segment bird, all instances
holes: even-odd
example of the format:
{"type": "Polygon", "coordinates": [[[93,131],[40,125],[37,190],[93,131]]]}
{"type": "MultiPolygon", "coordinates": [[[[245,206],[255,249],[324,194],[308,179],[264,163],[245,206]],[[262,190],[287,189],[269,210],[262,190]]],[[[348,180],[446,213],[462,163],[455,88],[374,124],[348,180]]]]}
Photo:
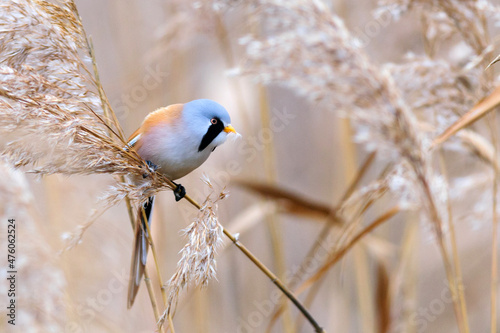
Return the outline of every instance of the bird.
{"type": "MultiPolygon", "coordinates": [[[[231,124],[231,119],[226,109],[217,102],[207,99],[198,99],[182,104],[174,104],[156,110],[147,115],[142,124],[130,137],[127,142],[127,149],[133,149],[148,165],[152,169],[166,176],[176,187],[174,191],[175,200],[180,201],[186,193],[184,187],[174,181],[185,176],[203,164],[214,150],[226,141],[229,134],[238,134],[231,124]]],[[[128,292],[128,308],[132,307],[140,285],[146,263],[148,248],[148,230],[150,230],[152,209],[154,204],[154,196],[151,196],[138,210],[137,219],[134,235],[134,246],[131,263],[131,269],[128,292]]]]}

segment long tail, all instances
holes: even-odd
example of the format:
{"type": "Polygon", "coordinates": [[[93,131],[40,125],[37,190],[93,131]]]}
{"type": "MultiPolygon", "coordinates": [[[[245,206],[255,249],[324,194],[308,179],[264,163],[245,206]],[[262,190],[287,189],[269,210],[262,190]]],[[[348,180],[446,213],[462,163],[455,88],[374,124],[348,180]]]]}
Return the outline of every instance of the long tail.
{"type": "Polygon", "coordinates": [[[143,206],[139,208],[137,221],[135,229],[134,242],[134,249],[132,255],[130,275],[128,294],[128,308],[131,308],[134,302],[136,296],[139,289],[141,280],[144,273],[147,258],[147,254],[149,246],[146,222],[147,221],[150,230],[151,222],[151,215],[155,197],[153,196],[148,198],[148,201],[143,206]],[[146,218],[146,221],[143,219],[146,218]]]}

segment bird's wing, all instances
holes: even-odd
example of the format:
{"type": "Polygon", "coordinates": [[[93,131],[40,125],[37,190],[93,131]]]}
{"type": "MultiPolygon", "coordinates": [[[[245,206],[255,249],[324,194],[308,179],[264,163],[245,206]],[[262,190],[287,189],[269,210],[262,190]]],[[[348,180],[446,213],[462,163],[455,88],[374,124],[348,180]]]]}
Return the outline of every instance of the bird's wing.
{"type": "Polygon", "coordinates": [[[148,200],[138,211],[138,216],[135,228],[134,241],[134,247],[132,255],[130,276],[128,294],[128,308],[131,308],[133,304],[138,291],[145,267],[147,258],[147,254],[149,246],[147,229],[151,230],[151,215],[155,197],[153,196],[148,198],[148,200]],[[147,221],[148,226],[145,225],[147,221]]]}
{"type": "Polygon", "coordinates": [[[129,138],[127,142],[128,147],[134,147],[136,151],[139,149],[142,143],[140,139],[143,133],[147,133],[151,131],[153,127],[157,126],[159,124],[170,124],[180,120],[183,108],[183,104],[173,104],[167,107],[163,107],[156,110],[147,115],[142,124],[140,128],[135,131],[129,138]]]}
{"type": "MultiPolygon", "coordinates": [[[[139,128],[128,138],[127,142],[127,146],[130,147],[135,147],[137,144],[141,136],[141,128],[139,128]]],[[[136,149],[138,148],[137,146],[136,149]]]]}

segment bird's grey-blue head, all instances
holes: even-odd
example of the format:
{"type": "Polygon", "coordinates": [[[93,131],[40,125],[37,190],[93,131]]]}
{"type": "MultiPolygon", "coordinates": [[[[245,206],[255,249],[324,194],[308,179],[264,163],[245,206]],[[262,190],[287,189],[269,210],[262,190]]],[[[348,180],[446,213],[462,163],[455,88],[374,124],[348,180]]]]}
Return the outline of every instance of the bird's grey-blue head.
{"type": "Polygon", "coordinates": [[[208,99],[199,99],[187,103],[184,105],[183,116],[185,119],[195,126],[191,126],[196,132],[194,135],[200,139],[199,144],[198,151],[203,151],[207,149],[213,150],[219,145],[225,142],[228,134],[231,133],[236,133],[234,129],[231,125],[231,119],[226,109],[218,103],[208,99]]]}
{"type": "Polygon", "coordinates": [[[223,106],[216,102],[208,99],[197,99],[199,100],[194,100],[185,104],[184,107],[186,114],[191,114],[194,116],[200,116],[206,119],[211,119],[215,117],[219,118],[223,123],[224,125],[228,125],[232,122],[228,112],[223,106]]]}

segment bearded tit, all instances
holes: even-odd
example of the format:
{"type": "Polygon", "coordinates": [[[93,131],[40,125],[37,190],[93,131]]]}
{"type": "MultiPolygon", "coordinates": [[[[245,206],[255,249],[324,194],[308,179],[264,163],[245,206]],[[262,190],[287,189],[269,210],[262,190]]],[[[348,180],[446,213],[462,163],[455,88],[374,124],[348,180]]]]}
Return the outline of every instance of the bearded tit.
{"type": "MultiPolygon", "coordinates": [[[[224,143],[230,133],[237,133],[230,123],[231,119],[226,109],[216,102],[206,99],[201,99],[182,104],[175,104],[154,111],[147,116],[138,130],[132,134],[128,141],[128,146],[133,149],[152,167],[172,181],[180,178],[188,174],[205,162],[212,152],[220,145],[224,143]]],[[[139,210],[135,231],[134,249],[132,258],[131,271],[128,294],[128,308],[133,305],[145,269],[148,247],[147,231],[146,222],[150,227],[154,197],[150,197],[146,203],[139,210]]],[[[174,191],[176,201],[180,200],[185,194],[184,188],[179,184],[174,183],[177,187],[174,191]]]]}

